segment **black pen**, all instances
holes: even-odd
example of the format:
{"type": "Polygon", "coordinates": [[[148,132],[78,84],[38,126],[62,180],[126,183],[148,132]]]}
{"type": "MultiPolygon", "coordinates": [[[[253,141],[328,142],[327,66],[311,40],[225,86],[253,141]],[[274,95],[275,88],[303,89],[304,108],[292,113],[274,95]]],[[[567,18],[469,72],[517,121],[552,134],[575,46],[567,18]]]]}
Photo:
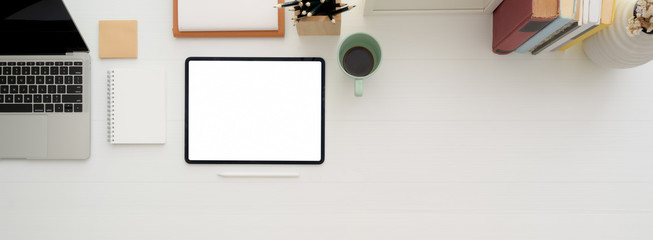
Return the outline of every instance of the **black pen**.
{"type": "Polygon", "coordinates": [[[287,9],[290,11],[296,11],[301,10],[301,6],[294,6],[287,9]]]}
{"type": "Polygon", "coordinates": [[[295,19],[296,23],[297,22],[302,19],[307,18],[307,16],[305,15],[301,15],[303,16],[297,16],[295,19]]]}
{"type": "Polygon", "coordinates": [[[304,18],[309,17],[305,15],[299,15],[291,17],[291,20],[296,21],[297,21],[304,18]]]}
{"type": "Polygon", "coordinates": [[[312,16],[318,11],[325,1],[326,0],[321,0],[320,2],[316,4],[313,8],[311,8],[307,14],[308,17],[311,17],[312,16]]]}
{"type": "Polygon", "coordinates": [[[331,14],[327,14],[327,15],[332,23],[335,24],[336,22],[334,18],[331,14]]]}
{"type": "Polygon", "coordinates": [[[297,1],[289,1],[291,2],[287,2],[280,4],[276,5],[275,8],[279,8],[286,7],[299,4],[301,2],[297,1]]]}
{"type": "Polygon", "coordinates": [[[308,7],[310,7],[312,5],[317,5],[319,3],[324,3],[325,0],[322,0],[318,1],[312,1],[306,2],[305,6],[306,5],[308,7]]]}
{"type": "Polygon", "coordinates": [[[357,5],[354,5],[350,6],[344,7],[330,13],[330,14],[334,15],[339,14],[343,12],[347,11],[355,7],[357,5]]]}
{"type": "Polygon", "coordinates": [[[332,2],[330,3],[329,2],[325,3],[326,7],[324,8],[330,9],[334,9],[334,10],[339,7],[345,7],[348,5],[345,3],[336,3],[332,2]]]}

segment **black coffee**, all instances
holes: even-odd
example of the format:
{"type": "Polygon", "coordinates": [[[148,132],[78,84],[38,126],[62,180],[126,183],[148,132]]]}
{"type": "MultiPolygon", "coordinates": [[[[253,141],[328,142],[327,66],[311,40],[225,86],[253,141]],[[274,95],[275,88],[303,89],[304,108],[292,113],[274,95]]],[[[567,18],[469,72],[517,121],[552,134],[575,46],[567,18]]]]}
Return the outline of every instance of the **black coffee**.
{"type": "Polygon", "coordinates": [[[374,66],[374,59],[372,54],[367,48],[361,47],[353,47],[346,52],[343,57],[343,67],[346,72],[354,76],[361,77],[365,76],[371,73],[374,66]]]}

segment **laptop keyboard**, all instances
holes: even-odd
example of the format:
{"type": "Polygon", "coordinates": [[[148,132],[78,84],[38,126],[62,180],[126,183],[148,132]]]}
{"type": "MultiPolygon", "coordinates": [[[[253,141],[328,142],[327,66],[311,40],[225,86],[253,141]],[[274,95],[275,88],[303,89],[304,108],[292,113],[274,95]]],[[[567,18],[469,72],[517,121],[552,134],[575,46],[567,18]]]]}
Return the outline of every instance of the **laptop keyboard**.
{"type": "Polygon", "coordinates": [[[82,65],[82,61],[0,61],[0,112],[82,112],[82,94],[83,88],[82,65]]]}

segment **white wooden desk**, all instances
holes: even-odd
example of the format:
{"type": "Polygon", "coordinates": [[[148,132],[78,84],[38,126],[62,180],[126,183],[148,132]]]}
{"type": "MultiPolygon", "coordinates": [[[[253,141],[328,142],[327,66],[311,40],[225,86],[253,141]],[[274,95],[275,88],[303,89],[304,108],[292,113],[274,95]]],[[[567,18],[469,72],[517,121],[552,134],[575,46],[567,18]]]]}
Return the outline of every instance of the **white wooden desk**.
{"type": "Polygon", "coordinates": [[[286,38],[254,39],[176,39],[172,37],[171,0],[65,0],[92,53],[93,64],[92,156],[87,160],[30,161],[0,160],[0,239],[424,239],[653,239],[653,64],[627,70],[598,69],[577,46],[563,53],[548,53],[540,56],[518,55],[498,56],[491,52],[491,15],[389,16],[364,17],[362,6],[344,15],[341,37],[298,37],[287,14],[286,38]],[[184,162],[184,59],[189,56],[321,56],[327,61],[326,162],[318,166],[277,165],[189,165],[184,162]],[[166,68],[167,94],[167,144],[113,146],[106,142],[106,72],[109,68],[158,66],[166,68]],[[384,50],[384,60],[377,74],[366,82],[364,98],[353,97],[353,83],[337,67],[336,50],[340,39],[359,30],[376,36],[384,50]],[[102,60],[98,58],[98,19],[137,19],[139,31],[139,58],[132,60],[102,60]],[[272,172],[299,172],[300,178],[220,178],[216,174],[223,171],[272,172]]]}

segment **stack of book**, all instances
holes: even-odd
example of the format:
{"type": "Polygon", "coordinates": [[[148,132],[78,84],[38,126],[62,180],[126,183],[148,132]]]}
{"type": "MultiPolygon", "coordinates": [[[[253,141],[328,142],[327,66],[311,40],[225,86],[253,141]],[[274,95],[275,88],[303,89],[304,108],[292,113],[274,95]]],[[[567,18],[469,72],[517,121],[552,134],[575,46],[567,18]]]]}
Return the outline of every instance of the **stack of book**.
{"type": "Polygon", "coordinates": [[[611,24],[614,16],[615,0],[505,0],[493,11],[493,37],[492,50],[497,54],[508,54],[513,52],[537,54],[549,51],[565,50],[611,24]]]}

